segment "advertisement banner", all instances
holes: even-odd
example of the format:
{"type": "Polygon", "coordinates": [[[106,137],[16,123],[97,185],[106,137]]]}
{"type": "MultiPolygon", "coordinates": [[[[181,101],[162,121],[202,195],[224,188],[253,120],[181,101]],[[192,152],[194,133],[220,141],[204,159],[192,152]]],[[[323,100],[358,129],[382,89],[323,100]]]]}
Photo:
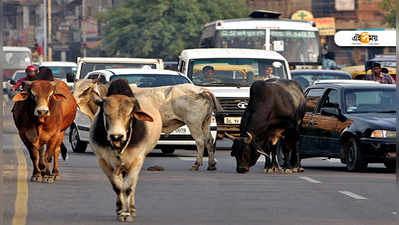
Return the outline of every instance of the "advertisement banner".
{"type": "Polygon", "coordinates": [[[393,31],[370,31],[364,30],[362,31],[340,31],[336,33],[334,37],[335,43],[339,46],[344,47],[349,46],[354,47],[352,46],[367,47],[389,47],[396,46],[396,31],[392,30],[393,31]]]}

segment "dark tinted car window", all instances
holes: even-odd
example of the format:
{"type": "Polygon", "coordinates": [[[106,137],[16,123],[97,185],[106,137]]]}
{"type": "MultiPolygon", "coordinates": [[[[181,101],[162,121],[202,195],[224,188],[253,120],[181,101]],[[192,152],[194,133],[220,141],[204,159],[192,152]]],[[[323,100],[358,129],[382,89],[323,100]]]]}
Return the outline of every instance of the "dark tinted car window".
{"type": "Polygon", "coordinates": [[[339,105],[339,100],[338,91],[334,89],[330,89],[329,91],[328,89],[328,94],[325,99],[324,99],[322,103],[321,108],[332,108],[330,107],[337,108],[339,105]]]}
{"type": "Polygon", "coordinates": [[[305,97],[306,99],[306,103],[305,112],[314,112],[318,103],[319,103],[321,97],[324,92],[324,89],[318,88],[314,88],[309,90],[308,90],[305,97]]]}

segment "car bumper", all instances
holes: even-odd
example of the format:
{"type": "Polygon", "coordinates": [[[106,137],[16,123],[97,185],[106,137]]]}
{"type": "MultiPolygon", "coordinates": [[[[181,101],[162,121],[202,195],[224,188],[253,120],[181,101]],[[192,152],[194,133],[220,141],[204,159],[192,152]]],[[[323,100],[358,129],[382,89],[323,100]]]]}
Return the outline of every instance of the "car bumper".
{"type": "Polygon", "coordinates": [[[387,160],[395,160],[396,158],[396,140],[391,138],[390,139],[386,138],[361,138],[360,141],[360,147],[363,152],[365,152],[369,162],[383,162],[387,160]]]}
{"type": "Polygon", "coordinates": [[[239,123],[231,124],[226,124],[225,122],[225,118],[240,118],[242,117],[242,113],[233,113],[229,112],[231,113],[217,113],[215,117],[218,125],[217,128],[218,134],[218,138],[223,137],[224,133],[228,133],[235,136],[239,136],[240,134],[240,126],[241,120],[239,123]]]}

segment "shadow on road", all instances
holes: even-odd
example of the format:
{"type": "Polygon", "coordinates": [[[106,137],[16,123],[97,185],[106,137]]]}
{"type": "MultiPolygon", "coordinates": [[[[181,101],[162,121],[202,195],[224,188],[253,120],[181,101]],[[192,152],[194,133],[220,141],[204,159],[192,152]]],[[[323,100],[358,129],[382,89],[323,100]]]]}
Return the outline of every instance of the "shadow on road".
{"type": "MultiPolygon", "coordinates": [[[[329,171],[334,172],[353,173],[347,171],[345,166],[339,166],[331,167],[331,165],[327,166],[303,166],[305,170],[308,169],[315,171],[329,171]]],[[[394,169],[380,168],[373,167],[369,168],[365,169],[367,170],[356,172],[352,172],[355,173],[365,173],[382,174],[387,173],[385,174],[391,173],[393,173],[392,174],[396,172],[394,169]]]]}

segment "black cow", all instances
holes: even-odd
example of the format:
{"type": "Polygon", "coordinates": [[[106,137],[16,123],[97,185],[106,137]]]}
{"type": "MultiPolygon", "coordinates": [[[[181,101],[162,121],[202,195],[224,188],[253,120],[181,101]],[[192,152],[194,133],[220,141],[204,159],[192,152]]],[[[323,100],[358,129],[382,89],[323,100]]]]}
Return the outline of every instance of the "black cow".
{"type": "Polygon", "coordinates": [[[265,172],[275,172],[279,171],[279,167],[276,161],[276,152],[277,146],[285,159],[281,166],[284,172],[290,173],[304,170],[300,166],[300,162],[298,149],[299,129],[304,116],[305,101],[301,87],[294,81],[273,79],[266,81],[257,81],[253,83],[250,89],[250,97],[248,106],[242,118],[240,129],[240,137],[234,137],[228,134],[225,135],[234,141],[231,154],[236,158],[237,165],[236,169],[238,173],[243,173],[248,172],[250,167],[256,164],[256,162],[261,154],[266,155],[265,172]]]}

